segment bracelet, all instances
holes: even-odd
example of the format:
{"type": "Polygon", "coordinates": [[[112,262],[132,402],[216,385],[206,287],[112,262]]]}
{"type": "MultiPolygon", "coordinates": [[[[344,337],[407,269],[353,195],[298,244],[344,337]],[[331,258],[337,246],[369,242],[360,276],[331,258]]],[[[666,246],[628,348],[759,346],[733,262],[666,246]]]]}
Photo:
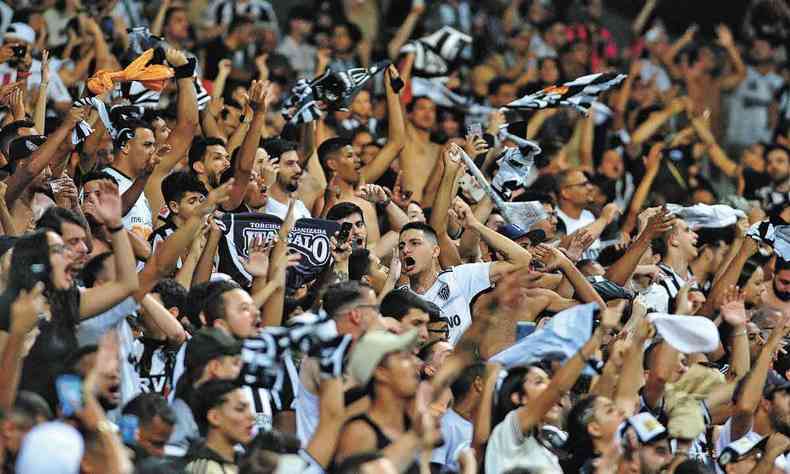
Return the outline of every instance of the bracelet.
{"type": "Polygon", "coordinates": [[[739,336],[746,335],[748,334],[746,329],[743,330],[732,334],[733,337],[737,337],[739,336]]]}
{"type": "Polygon", "coordinates": [[[108,231],[112,234],[116,233],[122,230],[124,230],[124,228],[123,224],[119,226],[114,228],[109,226],[107,226],[108,231]]]}

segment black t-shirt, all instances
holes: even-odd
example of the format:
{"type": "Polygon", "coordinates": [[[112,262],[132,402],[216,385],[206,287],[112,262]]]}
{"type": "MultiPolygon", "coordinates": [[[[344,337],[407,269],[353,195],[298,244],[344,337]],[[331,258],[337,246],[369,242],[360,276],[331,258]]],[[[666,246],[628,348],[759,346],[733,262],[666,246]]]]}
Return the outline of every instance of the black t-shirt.
{"type": "MultiPolygon", "coordinates": [[[[52,292],[48,298],[52,312],[52,317],[50,321],[40,321],[39,326],[40,333],[24,361],[18,390],[28,390],[39,394],[46,399],[54,410],[57,405],[57,398],[54,386],[55,377],[65,368],[64,363],[79,347],[76,335],[76,327],[79,322],[80,291],[75,287],[68,290],[52,292]]],[[[9,331],[10,327],[10,305],[13,299],[7,291],[0,295],[0,330],[9,331]]]]}
{"type": "Polygon", "coordinates": [[[218,73],[218,64],[222,59],[231,58],[233,53],[225,44],[221,35],[210,42],[206,46],[206,57],[204,65],[204,77],[208,79],[215,79],[218,73]]]}

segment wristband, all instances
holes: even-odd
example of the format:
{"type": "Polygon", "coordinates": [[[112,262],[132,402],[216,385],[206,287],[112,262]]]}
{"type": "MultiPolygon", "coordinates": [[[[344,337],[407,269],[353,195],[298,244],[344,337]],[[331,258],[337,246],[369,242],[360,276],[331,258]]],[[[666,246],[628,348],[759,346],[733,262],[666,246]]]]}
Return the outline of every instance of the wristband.
{"type": "Polygon", "coordinates": [[[736,337],[746,335],[748,334],[747,330],[743,329],[745,330],[740,331],[731,335],[734,337],[736,337]]]}
{"type": "Polygon", "coordinates": [[[188,58],[187,63],[183,65],[174,67],[175,78],[178,79],[190,78],[194,76],[197,64],[196,58],[188,58]]]}
{"type": "Polygon", "coordinates": [[[123,224],[117,227],[111,227],[107,226],[108,231],[112,234],[116,233],[122,230],[124,230],[124,228],[123,224]]]}
{"type": "Polygon", "coordinates": [[[397,77],[390,80],[390,84],[393,90],[396,94],[400,92],[400,90],[405,86],[404,81],[399,77],[397,77]]]}

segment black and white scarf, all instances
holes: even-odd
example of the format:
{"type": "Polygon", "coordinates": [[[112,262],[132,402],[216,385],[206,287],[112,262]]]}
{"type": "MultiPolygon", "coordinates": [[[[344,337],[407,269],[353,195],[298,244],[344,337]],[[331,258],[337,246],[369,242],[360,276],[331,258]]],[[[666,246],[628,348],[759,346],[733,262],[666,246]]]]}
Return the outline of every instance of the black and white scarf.
{"type": "Polygon", "coordinates": [[[307,123],[316,120],[324,115],[324,108],[331,110],[346,110],[356,95],[375,75],[388,67],[390,61],[384,61],[375,64],[370,68],[353,68],[343,72],[339,72],[328,70],[323,74],[309,82],[304,79],[300,79],[293,88],[291,96],[287,98],[284,104],[284,117],[292,123],[297,124],[307,123]]]}
{"type": "Polygon", "coordinates": [[[527,95],[506,105],[506,109],[540,109],[564,106],[573,108],[586,115],[598,95],[620,84],[628,76],[624,74],[608,73],[598,73],[579,77],[573,81],[558,85],[548,87],[532,94],[527,95]]]}
{"type": "Polygon", "coordinates": [[[439,30],[427,36],[408,43],[401,48],[400,53],[405,54],[413,53],[415,56],[412,73],[416,77],[442,77],[448,75],[459,59],[464,48],[472,43],[471,37],[449,26],[444,26],[439,30]]]}

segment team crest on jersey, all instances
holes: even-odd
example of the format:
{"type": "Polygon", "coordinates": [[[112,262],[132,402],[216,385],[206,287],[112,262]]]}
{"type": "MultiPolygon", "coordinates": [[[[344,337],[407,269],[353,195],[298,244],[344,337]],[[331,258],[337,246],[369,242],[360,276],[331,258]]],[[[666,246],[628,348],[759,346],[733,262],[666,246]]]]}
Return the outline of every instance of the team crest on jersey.
{"type": "Polygon", "coordinates": [[[438,294],[439,298],[445,301],[449,300],[450,298],[450,289],[449,287],[446,283],[442,282],[442,284],[438,292],[438,294]]]}

